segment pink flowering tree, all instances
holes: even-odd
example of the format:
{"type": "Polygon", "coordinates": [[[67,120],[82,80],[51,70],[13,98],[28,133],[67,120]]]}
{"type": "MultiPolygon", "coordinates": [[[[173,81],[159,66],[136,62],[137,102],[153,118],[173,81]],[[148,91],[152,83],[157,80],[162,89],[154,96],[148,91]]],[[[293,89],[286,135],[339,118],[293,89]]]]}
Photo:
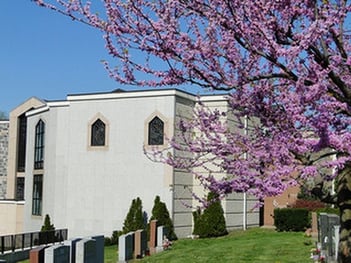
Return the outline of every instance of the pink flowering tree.
{"type": "Polygon", "coordinates": [[[121,83],[143,86],[156,86],[190,84],[207,89],[229,91],[228,101],[229,110],[222,112],[201,107],[196,108],[194,120],[180,122],[181,134],[170,142],[174,152],[192,152],[192,158],[184,159],[179,155],[165,155],[156,151],[154,157],[173,166],[193,172],[206,189],[216,192],[221,196],[234,192],[246,192],[254,194],[259,198],[279,194],[289,186],[314,177],[320,181],[312,191],[324,201],[337,204],[341,213],[341,234],[339,252],[339,262],[351,262],[351,79],[350,2],[345,0],[262,0],[258,1],[244,0],[153,0],[108,0],[102,1],[103,7],[81,0],[61,0],[53,1],[35,0],[37,4],[51,9],[101,30],[106,41],[106,47],[117,65],[104,62],[105,66],[112,78],[121,83]],[[323,181],[337,179],[337,190],[335,196],[323,190],[323,181]],[[225,178],[212,177],[213,167],[228,174],[225,178]],[[245,132],[239,132],[229,124],[235,121],[245,132]],[[195,167],[201,167],[206,173],[197,173],[195,167]]]}

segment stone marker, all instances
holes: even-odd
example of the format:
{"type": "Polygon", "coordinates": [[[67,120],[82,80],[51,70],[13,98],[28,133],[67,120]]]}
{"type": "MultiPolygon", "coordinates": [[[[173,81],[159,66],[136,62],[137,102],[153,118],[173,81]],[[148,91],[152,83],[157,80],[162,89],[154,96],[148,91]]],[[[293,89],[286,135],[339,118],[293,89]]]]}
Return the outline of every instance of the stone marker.
{"type": "Polygon", "coordinates": [[[70,246],[70,263],[76,263],[76,246],[77,242],[81,240],[81,238],[75,238],[77,239],[72,239],[64,241],[64,245],[66,245],[70,246]]]}
{"type": "Polygon", "coordinates": [[[45,251],[46,246],[39,246],[41,247],[37,247],[30,250],[29,255],[29,262],[32,263],[44,263],[45,251]]]}
{"type": "Polygon", "coordinates": [[[332,228],[334,229],[333,244],[335,253],[334,258],[335,261],[337,261],[338,252],[339,240],[340,235],[339,233],[340,229],[340,225],[336,225],[332,228]]]}
{"type": "Polygon", "coordinates": [[[132,232],[129,233],[124,235],[119,236],[118,251],[119,261],[117,262],[126,262],[131,259],[133,258],[134,239],[134,233],[132,232]]]}
{"type": "Polygon", "coordinates": [[[98,235],[100,236],[95,236],[91,237],[92,239],[96,241],[96,263],[104,263],[104,236],[102,235],[98,235]]]}
{"type": "Polygon", "coordinates": [[[157,220],[151,220],[150,223],[150,239],[149,244],[150,254],[152,254],[156,253],[157,239],[157,220]]]}
{"type": "Polygon", "coordinates": [[[69,262],[70,254],[70,247],[65,245],[53,245],[53,246],[46,248],[44,254],[45,254],[44,258],[45,263],[65,263],[69,262]]]}
{"type": "Polygon", "coordinates": [[[167,228],[164,226],[160,226],[158,227],[157,228],[157,243],[156,252],[160,252],[163,251],[163,243],[165,239],[166,239],[168,234],[167,232],[167,228]]]}
{"type": "Polygon", "coordinates": [[[312,212],[311,215],[312,219],[311,232],[312,237],[317,237],[318,235],[318,217],[316,212],[312,212]]]}
{"type": "Polygon", "coordinates": [[[319,225],[318,223],[319,229],[319,234],[318,239],[321,244],[321,248],[322,250],[326,250],[327,245],[328,233],[328,224],[327,213],[320,213],[319,218],[319,225]]]}
{"type": "Polygon", "coordinates": [[[168,234],[167,227],[163,226],[159,226],[158,228],[157,226],[157,247],[162,247],[163,249],[163,241],[167,238],[168,234]]]}
{"type": "Polygon", "coordinates": [[[76,263],[96,263],[96,240],[90,239],[82,239],[76,243],[76,263]]]}
{"type": "Polygon", "coordinates": [[[329,214],[327,215],[328,223],[328,239],[327,246],[328,258],[330,259],[335,257],[335,254],[337,254],[337,248],[333,247],[336,245],[334,244],[333,243],[333,238],[335,234],[334,226],[340,225],[340,219],[338,215],[333,214],[329,214]]]}
{"type": "Polygon", "coordinates": [[[145,256],[147,248],[147,234],[145,230],[138,230],[135,232],[134,245],[134,258],[139,259],[145,256]]]}

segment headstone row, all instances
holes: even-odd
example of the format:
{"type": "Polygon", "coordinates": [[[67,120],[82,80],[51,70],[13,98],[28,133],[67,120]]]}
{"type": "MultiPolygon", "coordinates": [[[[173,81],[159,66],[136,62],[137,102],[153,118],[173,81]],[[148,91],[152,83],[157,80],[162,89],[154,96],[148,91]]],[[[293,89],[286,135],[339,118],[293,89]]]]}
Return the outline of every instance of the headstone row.
{"type": "Polygon", "coordinates": [[[165,246],[165,241],[168,241],[166,237],[168,233],[166,227],[162,226],[157,226],[157,220],[151,220],[150,223],[150,239],[147,243],[147,234],[145,230],[138,230],[135,232],[131,232],[120,236],[119,239],[118,249],[119,261],[120,263],[125,262],[134,258],[138,259],[142,258],[146,255],[150,254],[154,254],[164,250],[165,246]]]}
{"type": "Polygon", "coordinates": [[[79,238],[67,240],[61,244],[50,246],[43,246],[32,249],[29,254],[30,257],[29,260],[30,263],[104,263],[104,236],[94,236],[89,238],[79,238]]]}

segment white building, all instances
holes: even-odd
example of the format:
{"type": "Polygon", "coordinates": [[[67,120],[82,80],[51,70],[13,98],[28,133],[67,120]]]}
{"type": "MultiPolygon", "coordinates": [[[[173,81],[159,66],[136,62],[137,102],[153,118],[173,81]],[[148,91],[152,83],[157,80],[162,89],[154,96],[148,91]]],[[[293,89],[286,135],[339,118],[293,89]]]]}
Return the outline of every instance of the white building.
{"type": "MultiPolygon", "coordinates": [[[[154,199],[157,194],[166,204],[172,218],[178,237],[184,237],[192,233],[192,209],[185,207],[183,203],[194,204],[190,190],[198,191],[191,175],[174,169],[164,164],[150,161],[143,152],[143,146],[147,149],[168,147],[166,138],[170,138],[177,133],[177,122],[182,118],[191,118],[193,108],[197,99],[195,95],[173,89],[171,90],[133,91],[124,92],[120,90],[108,93],[68,95],[66,100],[46,102],[33,98],[22,104],[10,114],[9,172],[7,177],[7,198],[15,200],[18,179],[25,177],[24,210],[16,216],[23,216],[23,232],[40,230],[46,214],[50,214],[51,222],[58,228],[68,228],[69,237],[102,234],[110,236],[113,230],[121,230],[132,199],[140,197],[143,203],[143,208],[150,218],[154,199]],[[25,125],[25,140],[20,138],[21,125],[25,125]],[[25,155],[18,154],[23,150],[23,142],[25,142],[25,155]]],[[[222,202],[228,229],[259,225],[259,211],[248,213],[256,201],[248,199],[244,205],[242,195],[235,193],[222,202]]],[[[225,109],[228,105],[225,97],[218,95],[200,97],[209,107],[225,109]]]]}

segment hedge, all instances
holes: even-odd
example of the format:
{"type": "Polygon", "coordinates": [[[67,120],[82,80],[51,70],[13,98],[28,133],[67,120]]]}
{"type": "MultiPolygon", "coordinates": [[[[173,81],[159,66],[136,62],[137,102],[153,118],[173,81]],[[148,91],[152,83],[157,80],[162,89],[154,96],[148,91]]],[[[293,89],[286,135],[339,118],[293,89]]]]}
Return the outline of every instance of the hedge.
{"type": "Polygon", "coordinates": [[[308,210],[304,208],[282,208],[280,209],[275,209],[274,212],[274,221],[277,231],[304,231],[311,226],[311,221],[308,210]]]}

